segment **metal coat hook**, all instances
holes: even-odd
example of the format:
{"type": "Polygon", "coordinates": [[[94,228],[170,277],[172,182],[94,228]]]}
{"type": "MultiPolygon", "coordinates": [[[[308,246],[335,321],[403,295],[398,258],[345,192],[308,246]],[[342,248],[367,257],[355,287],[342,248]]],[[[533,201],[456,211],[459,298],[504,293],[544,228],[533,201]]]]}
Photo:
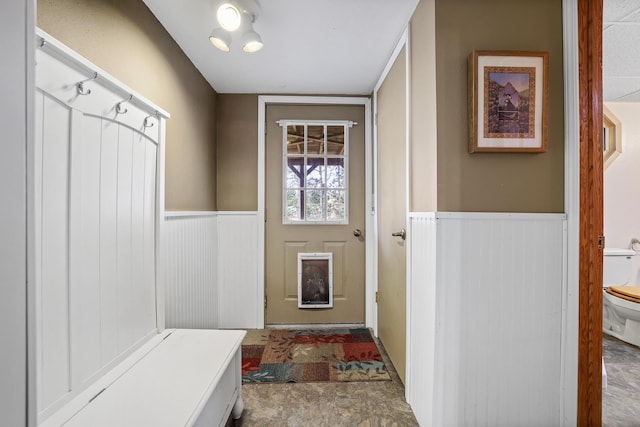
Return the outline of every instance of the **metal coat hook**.
{"type": "Polygon", "coordinates": [[[149,119],[153,117],[157,117],[158,116],[158,112],[157,111],[152,115],[147,116],[144,120],[143,125],[146,128],[150,128],[154,126],[154,124],[153,122],[149,122],[149,119]]]}
{"type": "Polygon", "coordinates": [[[85,89],[84,87],[84,83],[97,79],[99,73],[95,72],[94,73],[93,77],[89,78],[77,83],[77,93],[80,95],[88,95],[91,93],[91,89],[85,89]]]}
{"type": "Polygon", "coordinates": [[[122,104],[126,102],[130,102],[132,99],[133,95],[130,94],[128,99],[123,100],[116,104],[116,113],[119,114],[126,114],[128,111],[128,109],[122,107],[122,104]]]}
{"type": "Polygon", "coordinates": [[[42,38],[40,40],[40,46],[38,47],[43,48],[47,43],[46,39],[42,38]]]}

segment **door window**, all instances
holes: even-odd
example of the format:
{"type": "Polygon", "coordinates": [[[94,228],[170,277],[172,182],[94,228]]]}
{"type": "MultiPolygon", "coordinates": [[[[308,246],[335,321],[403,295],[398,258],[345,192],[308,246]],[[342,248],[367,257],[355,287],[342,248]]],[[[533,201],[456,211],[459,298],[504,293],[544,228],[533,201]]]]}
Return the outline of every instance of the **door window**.
{"type": "Polygon", "coordinates": [[[292,121],[280,120],[283,132],[283,224],[348,224],[348,129],[354,123],[346,121],[292,121]]]}

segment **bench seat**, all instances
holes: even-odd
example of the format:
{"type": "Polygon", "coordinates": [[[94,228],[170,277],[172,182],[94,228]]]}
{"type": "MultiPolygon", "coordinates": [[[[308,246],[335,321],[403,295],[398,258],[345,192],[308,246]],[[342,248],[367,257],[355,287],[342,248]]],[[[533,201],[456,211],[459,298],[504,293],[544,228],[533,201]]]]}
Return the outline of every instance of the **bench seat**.
{"type": "Polygon", "coordinates": [[[197,330],[176,329],[163,331],[157,344],[131,364],[127,370],[89,399],[80,410],[71,415],[63,416],[64,421],[60,424],[66,427],[131,427],[224,426],[232,410],[235,418],[239,418],[243,408],[241,396],[241,343],[246,331],[224,330],[197,330]]]}

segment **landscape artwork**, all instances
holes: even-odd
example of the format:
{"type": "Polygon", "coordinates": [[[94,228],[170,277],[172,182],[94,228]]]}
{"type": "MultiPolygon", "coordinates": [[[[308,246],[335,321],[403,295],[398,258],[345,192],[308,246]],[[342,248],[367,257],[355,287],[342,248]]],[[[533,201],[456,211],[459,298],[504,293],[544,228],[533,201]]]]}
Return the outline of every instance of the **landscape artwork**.
{"type": "Polygon", "coordinates": [[[485,78],[484,138],[535,138],[535,89],[535,67],[497,67],[487,66],[484,71],[485,78]]]}
{"type": "Polygon", "coordinates": [[[549,56],[548,52],[517,51],[471,51],[468,58],[468,106],[469,152],[543,153],[547,151],[548,137],[548,98],[549,56]]]}

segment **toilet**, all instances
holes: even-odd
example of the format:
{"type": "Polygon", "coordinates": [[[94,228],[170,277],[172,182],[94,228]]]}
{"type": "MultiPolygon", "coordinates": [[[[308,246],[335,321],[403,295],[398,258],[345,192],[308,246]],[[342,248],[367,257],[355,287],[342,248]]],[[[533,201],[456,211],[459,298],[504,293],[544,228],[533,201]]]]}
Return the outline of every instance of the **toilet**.
{"type": "Polygon", "coordinates": [[[635,254],[634,250],[625,249],[605,248],[604,252],[603,267],[603,332],[636,346],[640,346],[640,286],[628,286],[632,273],[632,258],[635,254]]]}

